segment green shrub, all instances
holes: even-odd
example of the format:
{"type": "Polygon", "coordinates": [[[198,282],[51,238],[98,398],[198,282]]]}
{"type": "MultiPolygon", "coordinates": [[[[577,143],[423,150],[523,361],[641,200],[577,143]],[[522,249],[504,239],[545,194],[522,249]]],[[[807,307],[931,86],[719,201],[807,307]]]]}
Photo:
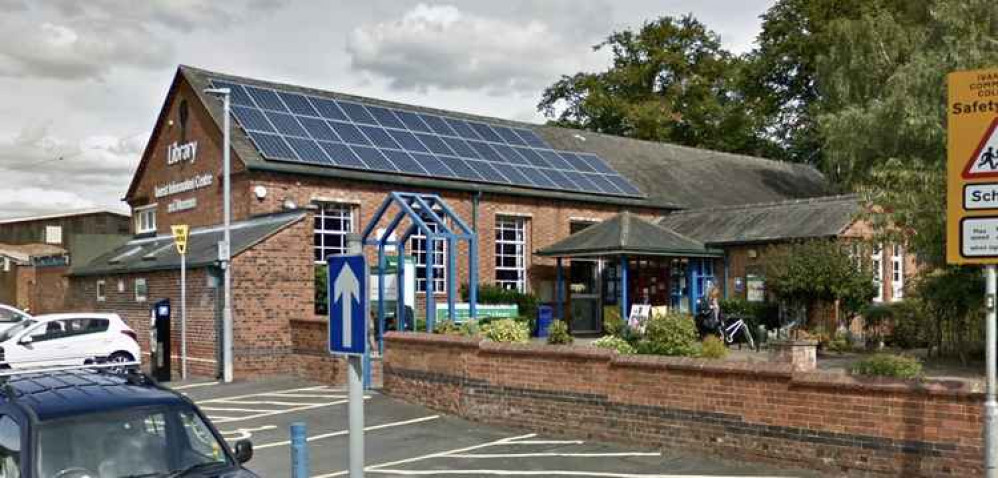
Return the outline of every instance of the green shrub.
{"type": "MultiPolygon", "coordinates": [[[[482,284],[478,285],[477,302],[480,304],[517,304],[519,317],[530,323],[528,324],[532,331],[535,324],[539,302],[536,296],[530,294],[504,288],[500,286],[492,284],[482,284]]],[[[460,288],[460,294],[462,301],[468,302],[469,298],[469,289],[467,284],[463,284],[460,288]]]]}
{"type": "Polygon", "coordinates": [[[675,313],[669,313],[650,318],[647,322],[644,336],[639,342],[637,348],[638,353],[677,356],[693,356],[697,354],[699,341],[695,325],[692,316],[675,313]]]}
{"type": "Polygon", "coordinates": [[[328,284],[327,264],[315,265],[314,272],[314,310],[315,314],[322,315],[328,314],[328,302],[327,298],[328,292],[328,284]]]}
{"type": "Polygon", "coordinates": [[[701,347],[700,356],[704,358],[715,359],[720,359],[726,357],[730,353],[728,349],[720,338],[714,335],[709,335],[702,342],[701,347]]]}
{"type": "Polygon", "coordinates": [[[912,379],[920,376],[922,369],[921,363],[915,358],[907,356],[890,354],[876,354],[854,364],[851,370],[854,374],[862,375],[895,377],[905,379],[912,379]]]}
{"type": "Polygon", "coordinates": [[[620,355],[636,354],[636,349],[631,344],[622,338],[611,335],[607,335],[593,342],[592,345],[599,348],[610,349],[617,351],[620,355]]]}
{"type": "Polygon", "coordinates": [[[433,333],[437,334],[452,335],[462,335],[461,327],[451,320],[447,319],[448,320],[442,320],[436,323],[433,333]]]}
{"type": "Polygon", "coordinates": [[[562,320],[554,320],[548,328],[547,344],[570,344],[575,340],[569,332],[567,323],[562,320]]]}
{"type": "Polygon", "coordinates": [[[460,331],[461,335],[468,337],[477,337],[481,333],[479,321],[469,320],[460,325],[460,331]]]}
{"type": "Polygon", "coordinates": [[[603,326],[603,330],[606,334],[619,337],[623,336],[625,332],[626,324],[621,316],[619,307],[604,307],[603,326]]]}
{"type": "Polygon", "coordinates": [[[512,343],[527,342],[529,339],[529,327],[523,322],[511,319],[499,319],[482,326],[482,333],[486,339],[495,342],[512,343]]]}
{"type": "Polygon", "coordinates": [[[720,306],[723,313],[728,316],[736,316],[744,318],[754,333],[755,329],[758,325],[763,325],[768,329],[775,329],[779,327],[779,305],[774,302],[752,302],[739,298],[734,298],[730,299],[721,299],[720,306]]]}
{"type": "Polygon", "coordinates": [[[829,351],[840,353],[847,352],[852,349],[852,345],[850,341],[848,333],[843,331],[839,331],[829,340],[826,346],[829,351]]]}
{"type": "Polygon", "coordinates": [[[919,301],[912,299],[890,304],[891,330],[886,341],[896,347],[904,349],[927,347],[930,343],[932,325],[919,301]]]}

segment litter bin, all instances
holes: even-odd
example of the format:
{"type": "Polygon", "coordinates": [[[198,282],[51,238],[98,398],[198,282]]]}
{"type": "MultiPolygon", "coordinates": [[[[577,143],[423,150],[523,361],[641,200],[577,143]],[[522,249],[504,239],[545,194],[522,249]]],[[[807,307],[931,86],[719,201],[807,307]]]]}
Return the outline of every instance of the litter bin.
{"type": "Polygon", "coordinates": [[[553,321],[553,307],[549,305],[540,305],[537,309],[537,318],[536,322],[537,326],[535,333],[535,337],[546,337],[548,334],[548,329],[553,321]]]}

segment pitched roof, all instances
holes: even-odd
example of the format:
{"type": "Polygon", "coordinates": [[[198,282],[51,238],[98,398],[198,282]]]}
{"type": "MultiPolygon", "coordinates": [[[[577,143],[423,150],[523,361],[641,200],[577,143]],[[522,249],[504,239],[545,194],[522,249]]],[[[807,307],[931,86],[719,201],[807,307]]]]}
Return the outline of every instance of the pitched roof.
{"type": "Polygon", "coordinates": [[[647,221],[629,212],[623,212],[606,221],[593,225],[554,244],[537,251],[537,255],[557,257],[585,257],[608,256],[624,254],[674,256],[709,256],[720,255],[720,251],[709,250],[700,242],[647,221]]]}
{"type": "Polygon", "coordinates": [[[744,243],[755,243],[838,236],[853,223],[860,208],[859,198],[853,194],[799,200],[743,205],[739,206],[697,209],[671,213],[658,220],[658,224],[709,245],[726,245],[744,243]]]}
{"type": "MultiPolygon", "coordinates": [[[[163,234],[153,237],[133,239],[118,247],[93,259],[88,263],[72,268],[70,274],[79,276],[112,273],[127,273],[180,268],[180,257],[175,248],[172,234],[163,234]]],[[[257,217],[232,223],[231,227],[232,255],[235,256],[277,232],[305,218],[305,211],[293,211],[257,217]]],[[[222,240],[224,232],[220,225],[191,229],[187,249],[187,267],[200,267],[215,264],[218,259],[217,245],[222,240]]]]}
{"type": "Polygon", "coordinates": [[[37,257],[41,257],[60,256],[68,253],[66,249],[54,245],[38,243],[24,244],[12,244],[0,243],[0,255],[7,256],[16,261],[26,263],[37,257]]]}
{"type": "Polygon", "coordinates": [[[638,186],[648,197],[632,198],[481,183],[437,178],[411,177],[395,174],[265,160],[240,127],[233,127],[232,145],[237,157],[251,170],[270,171],[333,177],[351,180],[390,182],[425,188],[491,192],[503,194],[553,198],[625,206],[650,207],[668,210],[818,196],[828,194],[828,186],[821,173],[809,166],[607,135],[557,127],[526,123],[417,106],[218,73],[181,65],[177,73],[190,83],[216,123],[221,126],[221,104],[203,92],[212,78],[330,98],[482,121],[490,123],[532,129],[556,148],[598,154],[612,167],[638,186]]]}
{"type": "Polygon", "coordinates": [[[62,218],[77,216],[82,216],[96,214],[109,214],[126,218],[130,217],[127,213],[109,208],[88,208],[86,209],[72,210],[66,212],[40,215],[16,217],[0,219],[0,224],[9,224],[62,218]]]}

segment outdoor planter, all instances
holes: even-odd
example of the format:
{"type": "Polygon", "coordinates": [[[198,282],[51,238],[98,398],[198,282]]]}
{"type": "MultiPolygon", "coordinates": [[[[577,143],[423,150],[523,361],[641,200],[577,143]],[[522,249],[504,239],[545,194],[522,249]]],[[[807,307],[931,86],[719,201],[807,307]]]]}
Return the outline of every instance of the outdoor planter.
{"type": "Polygon", "coordinates": [[[784,339],[782,340],[773,340],[768,344],[769,358],[771,362],[782,363],[789,363],[795,371],[811,371],[816,369],[816,355],[818,342],[813,340],[800,340],[784,339]]]}

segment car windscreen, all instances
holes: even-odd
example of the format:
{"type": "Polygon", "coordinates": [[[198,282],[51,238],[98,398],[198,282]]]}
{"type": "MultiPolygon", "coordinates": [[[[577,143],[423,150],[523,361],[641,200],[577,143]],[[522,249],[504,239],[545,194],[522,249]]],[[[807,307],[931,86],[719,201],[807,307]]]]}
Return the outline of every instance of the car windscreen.
{"type": "Polygon", "coordinates": [[[36,465],[40,478],[63,478],[145,476],[169,476],[182,470],[191,469],[225,468],[231,464],[221,445],[198,414],[188,407],[169,407],[139,408],[119,411],[81,415],[69,418],[43,422],[39,425],[36,465]]]}
{"type": "Polygon", "coordinates": [[[21,322],[7,329],[0,333],[0,342],[6,341],[13,337],[22,331],[36,324],[37,322],[33,320],[28,319],[21,322]]]}

